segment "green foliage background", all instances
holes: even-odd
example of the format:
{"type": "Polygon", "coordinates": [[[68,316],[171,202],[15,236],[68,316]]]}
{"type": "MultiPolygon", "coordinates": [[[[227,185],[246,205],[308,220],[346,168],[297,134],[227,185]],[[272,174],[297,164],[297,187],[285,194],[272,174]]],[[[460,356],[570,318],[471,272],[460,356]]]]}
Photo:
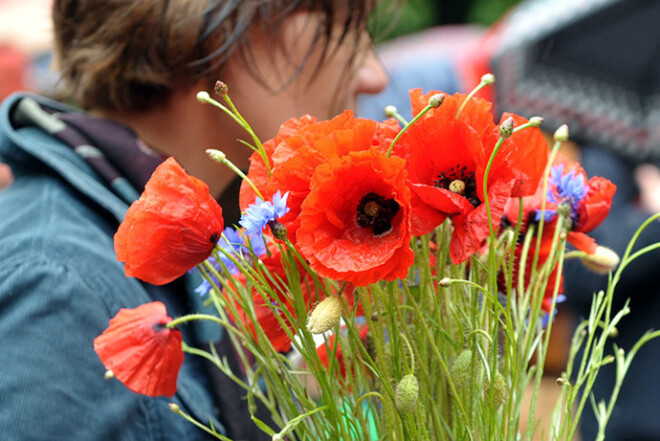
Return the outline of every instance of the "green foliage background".
{"type": "Polygon", "coordinates": [[[467,23],[488,26],[492,24],[520,0],[388,0],[381,4],[377,19],[377,26],[372,27],[376,41],[382,41],[394,38],[398,36],[416,32],[434,26],[446,24],[463,24],[467,23]]]}

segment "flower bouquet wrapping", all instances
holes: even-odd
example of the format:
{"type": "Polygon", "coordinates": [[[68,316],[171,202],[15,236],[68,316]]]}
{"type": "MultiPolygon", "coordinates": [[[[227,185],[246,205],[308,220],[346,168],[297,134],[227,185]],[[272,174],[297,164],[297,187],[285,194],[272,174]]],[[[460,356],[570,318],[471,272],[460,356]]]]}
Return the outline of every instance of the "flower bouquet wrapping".
{"type": "MultiPolygon", "coordinates": [[[[582,412],[589,407],[589,391],[601,365],[617,362],[617,381],[610,403],[592,403],[603,434],[625,372],[637,349],[604,356],[607,340],[628,310],[612,311],[612,293],[622,269],[640,253],[618,256],[586,235],[608,214],[615,188],[606,178],[586,176],[579,164],[562,157],[557,150],[568,135],[565,125],[556,131],[551,149],[538,127],[542,121],[505,113],[496,124],[489,102],[471,95],[410,91],[414,119],[408,123],[391,106],[385,110],[389,119],[382,122],[357,118],[349,110],[325,122],[308,115],[284,122],[275,137],[262,144],[232,103],[223,84],[216,88],[225,105],[200,92],[198,99],[228,112],[251,136],[250,170],[245,176],[218,150],[209,151],[209,156],[244,177],[239,198],[243,214],[238,226],[224,228],[221,210],[204,183],[188,175],[174,159],[168,159],[155,172],[140,199],[131,206],[114,239],[118,260],[125,262],[126,274],[154,284],[166,284],[196,267],[205,280],[196,291],[217,309],[217,315],[198,314],[171,319],[159,302],[119,312],[93,344],[109,373],[137,394],[173,396],[184,353],[205,357],[243,388],[251,412],[258,405],[271,414],[268,423],[251,414],[253,422],[273,439],[322,440],[508,440],[531,439],[537,426],[533,416],[557,304],[562,300],[562,265],[565,258],[578,258],[595,271],[611,272],[608,291],[595,294],[591,316],[577,327],[566,372],[557,381],[562,388],[547,439],[572,439],[582,412]],[[209,320],[223,327],[241,362],[242,372],[232,371],[224,358],[182,343],[177,326],[190,320],[209,320]],[[521,421],[524,391],[532,391],[530,420],[521,421]]],[[[228,438],[173,405],[171,409],[220,439],[228,438]]],[[[494,80],[487,74],[475,91],[494,80]]],[[[639,345],[656,336],[648,333],[639,345]]]]}

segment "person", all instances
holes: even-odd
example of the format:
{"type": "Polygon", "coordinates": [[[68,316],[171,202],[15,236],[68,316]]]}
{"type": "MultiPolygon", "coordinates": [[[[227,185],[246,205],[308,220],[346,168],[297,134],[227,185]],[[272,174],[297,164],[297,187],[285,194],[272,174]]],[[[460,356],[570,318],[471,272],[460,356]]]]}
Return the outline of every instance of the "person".
{"type": "MultiPolygon", "coordinates": [[[[77,108],[34,95],[14,94],[0,107],[0,161],[10,164],[15,182],[0,193],[0,348],[0,431],[3,439],[129,440],[136,439],[202,440],[209,435],[169,411],[170,401],[202,423],[208,423],[234,439],[262,439],[254,430],[241,394],[209,373],[203,359],[187,355],[179,375],[177,394],[172,398],[138,396],[115,381],[104,381],[104,368],[93,349],[93,342],[120,308],[131,308],[156,299],[165,303],[171,317],[201,309],[187,276],[159,288],[125,276],[113,250],[113,236],[130,203],[138,196],[153,169],[168,156],[174,156],[190,173],[208,183],[211,193],[222,202],[227,224],[238,221],[234,175],[205,157],[206,148],[220,148],[239,167],[246,168],[250,151],[236,140],[247,137],[226,114],[195,99],[198,90],[210,90],[219,78],[229,86],[231,98],[262,139],[273,136],[284,119],[308,113],[323,119],[354,105],[357,94],[379,92],[388,80],[374,53],[365,27],[372,1],[191,0],[179,3],[160,0],[54,0],[52,8],[56,63],[61,73],[61,83],[77,108]]],[[[219,337],[219,331],[190,325],[182,327],[183,339],[193,347],[219,337]]]]}

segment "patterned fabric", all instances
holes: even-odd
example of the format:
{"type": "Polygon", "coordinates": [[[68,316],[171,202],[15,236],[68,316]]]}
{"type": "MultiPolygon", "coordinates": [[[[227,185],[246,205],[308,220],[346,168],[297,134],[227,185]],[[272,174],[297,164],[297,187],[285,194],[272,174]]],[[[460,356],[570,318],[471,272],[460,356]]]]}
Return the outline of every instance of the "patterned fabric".
{"type": "Polygon", "coordinates": [[[596,143],[635,159],[660,159],[660,61],[657,50],[660,40],[657,24],[660,20],[660,2],[648,0],[536,0],[523,3],[504,19],[500,26],[501,40],[492,62],[492,67],[497,79],[497,103],[499,107],[527,116],[540,115],[546,119],[545,127],[555,127],[567,121],[572,138],[583,143],[596,143]]]}
{"type": "Polygon", "coordinates": [[[125,126],[106,119],[101,119],[78,113],[57,113],[29,98],[25,98],[30,104],[18,106],[15,118],[20,119],[23,126],[37,126],[70,147],[87,162],[108,186],[121,198],[129,204],[138,198],[147,181],[155,169],[164,159],[141,142],[134,132],[125,126]]]}

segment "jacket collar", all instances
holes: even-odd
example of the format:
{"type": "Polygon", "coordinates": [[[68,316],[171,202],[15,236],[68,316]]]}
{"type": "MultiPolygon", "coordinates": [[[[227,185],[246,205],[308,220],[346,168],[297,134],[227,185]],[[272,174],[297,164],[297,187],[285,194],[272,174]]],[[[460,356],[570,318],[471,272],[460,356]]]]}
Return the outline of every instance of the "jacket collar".
{"type": "MultiPolygon", "coordinates": [[[[45,98],[29,94],[20,93],[12,95],[4,101],[0,107],[0,160],[7,162],[11,167],[18,166],[22,168],[34,168],[34,160],[36,159],[53,171],[77,190],[114,216],[118,222],[122,222],[129,205],[117,196],[101,182],[90,166],[69,147],[51,136],[49,132],[36,127],[24,125],[21,116],[28,107],[45,106],[56,112],[80,112],[79,110],[45,98]]],[[[62,124],[58,119],[50,118],[41,125],[58,131],[58,124],[62,124]]],[[[44,112],[43,119],[50,116],[44,112]]]]}

